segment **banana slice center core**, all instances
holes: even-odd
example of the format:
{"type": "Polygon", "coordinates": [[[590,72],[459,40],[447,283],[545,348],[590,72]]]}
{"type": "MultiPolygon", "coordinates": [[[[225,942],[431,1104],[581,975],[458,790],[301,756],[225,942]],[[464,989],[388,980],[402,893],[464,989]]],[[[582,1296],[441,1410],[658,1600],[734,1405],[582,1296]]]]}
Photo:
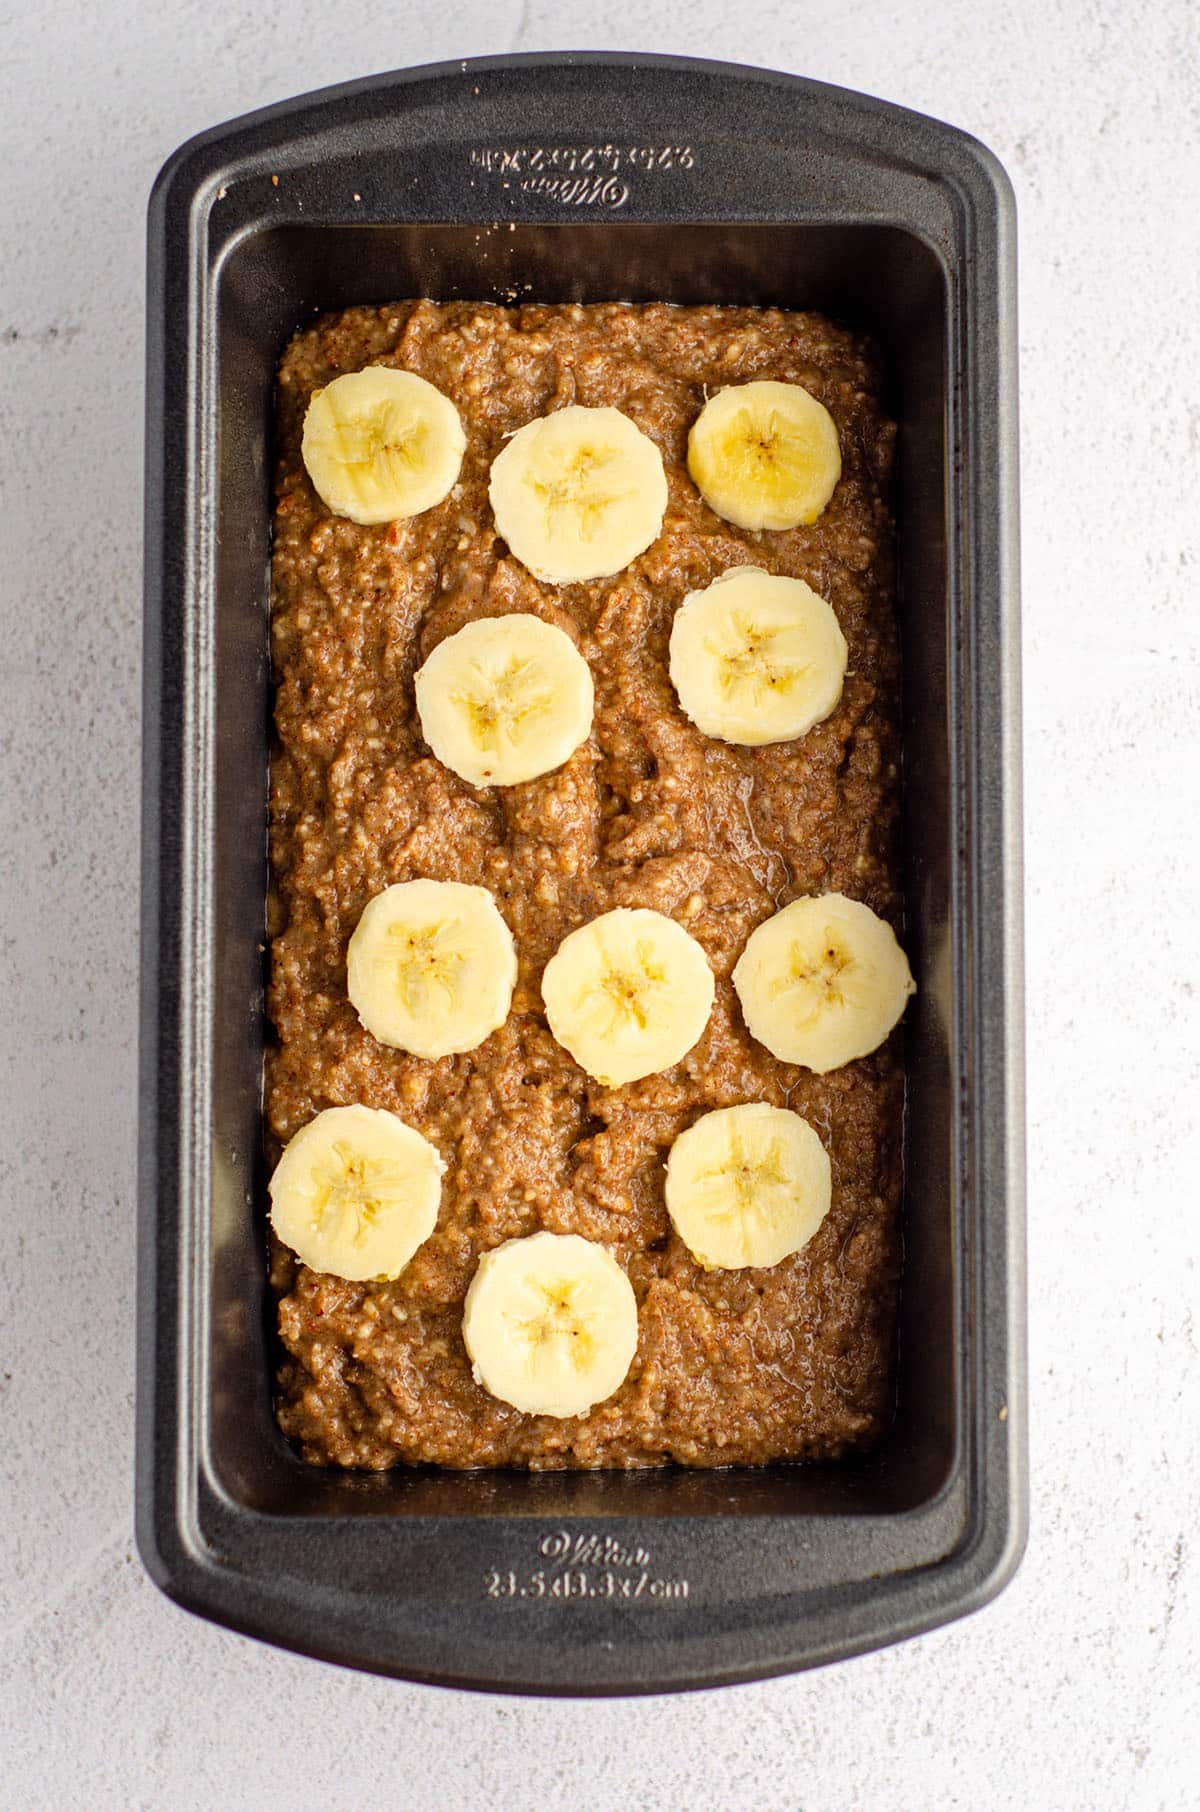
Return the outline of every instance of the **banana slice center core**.
{"type": "Polygon", "coordinates": [[[474,735],[480,747],[496,754],[516,743],[529,720],[552,709],[555,696],[551,687],[537,681],[535,662],[517,657],[496,674],[479,667],[472,676],[472,686],[451,695],[452,700],[468,717],[474,735]]]}
{"type": "Polygon", "coordinates": [[[804,1015],[800,1023],[807,1024],[828,1007],[845,1005],[847,980],[857,966],[849,954],[831,935],[817,955],[800,943],[791,945],[788,968],[771,992],[774,998],[795,995],[804,1015]]]}
{"type": "Polygon", "coordinates": [[[578,450],[565,470],[552,477],[530,477],[530,485],[544,508],[547,533],[553,533],[556,513],[569,510],[585,541],[593,539],[598,531],[602,516],[627,493],[618,490],[609,493],[596,489],[596,476],[613,463],[613,456],[605,451],[583,446],[578,450]]]}
{"type": "Polygon", "coordinates": [[[395,422],[391,410],[375,415],[366,423],[349,420],[339,415],[336,420],[338,457],[347,468],[360,474],[366,473],[381,458],[395,459],[414,471],[421,463],[426,432],[420,423],[406,428],[395,422]]]}
{"type": "Polygon", "coordinates": [[[812,662],[787,644],[797,638],[789,626],[754,624],[748,615],[738,614],[733,617],[731,645],[722,645],[717,638],[706,638],[703,644],[706,653],[714,658],[719,687],[725,698],[748,689],[758,696],[765,692],[788,690],[812,671],[812,662]]]}
{"type": "Polygon", "coordinates": [[[638,948],[637,967],[632,969],[616,964],[609,958],[598,985],[598,991],[609,1008],[609,1033],[616,1030],[624,1019],[632,1019],[642,1032],[649,1026],[655,991],[666,982],[666,970],[655,959],[648,945],[642,944],[638,948]]]}
{"type": "Polygon", "coordinates": [[[441,993],[452,1006],[457,997],[461,974],[469,959],[454,943],[464,930],[458,920],[433,926],[415,928],[398,923],[388,926],[386,935],[389,948],[380,954],[374,965],[394,973],[396,986],[407,1010],[414,1014],[423,1012],[435,992],[441,993]]]}
{"type": "Polygon", "coordinates": [[[551,1346],[561,1348],[563,1355],[576,1365],[584,1368],[590,1363],[592,1342],[582,1320],[576,1300],[577,1292],[571,1284],[564,1282],[554,1286],[540,1285],[544,1302],[540,1310],[520,1323],[520,1333],[535,1352],[551,1346]]]}
{"type": "Polygon", "coordinates": [[[790,1190],[785,1153],[778,1140],[751,1158],[739,1137],[734,1137],[728,1159],[697,1174],[694,1185],[709,1227],[732,1230],[743,1264],[753,1263],[754,1231],[772,1228],[780,1205],[777,1192],[790,1190]]]}
{"type": "MultiPolygon", "coordinates": [[[[377,1167],[369,1165],[363,1155],[347,1142],[338,1140],[331,1149],[330,1157],[337,1162],[322,1163],[314,1173],[313,1231],[319,1233],[329,1218],[336,1217],[342,1228],[354,1227],[349,1236],[352,1244],[362,1247],[384,1207],[379,1194],[373,1192],[372,1173],[377,1167]]],[[[384,1180],[378,1177],[373,1180],[377,1190],[384,1180]]]]}
{"type": "Polygon", "coordinates": [[[709,1212],[711,1219],[724,1222],[740,1218],[745,1214],[762,1212],[760,1198],[766,1189],[787,1185],[787,1175],[783,1150],[778,1142],[773,1143],[766,1152],[753,1158],[747,1155],[740,1140],[735,1139],[729,1162],[713,1166],[701,1173],[696,1180],[717,1199],[709,1212]],[[728,1186],[732,1181],[734,1199],[730,1200],[728,1186]]]}
{"type": "Polygon", "coordinates": [[[735,417],[729,438],[732,445],[748,454],[760,478],[770,478],[778,466],[799,467],[806,463],[807,450],[804,438],[772,408],[765,422],[756,423],[752,413],[744,409],[735,417]]]}

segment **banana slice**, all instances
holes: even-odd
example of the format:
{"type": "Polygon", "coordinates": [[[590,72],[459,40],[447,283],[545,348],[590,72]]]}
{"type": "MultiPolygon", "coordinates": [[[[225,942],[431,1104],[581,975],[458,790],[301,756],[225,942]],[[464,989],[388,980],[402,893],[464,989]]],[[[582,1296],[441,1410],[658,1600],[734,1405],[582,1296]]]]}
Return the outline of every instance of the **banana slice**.
{"type": "Polygon", "coordinates": [[[526,1413],[566,1418],[581,1415],[614,1392],[624,1380],[637,1348],[638,1320],[635,1293],[623,1269],[605,1248],[575,1235],[538,1234],[511,1240],[483,1255],[464,1303],[463,1337],[478,1382],[495,1397],[526,1413]]]}
{"type": "Polygon", "coordinates": [[[668,495],[662,459],[656,444],[619,410],[572,405],[525,425],[513,435],[491,466],[490,499],[498,530],[516,556],[537,578],[556,585],[581,582],[617,573],[648,548],[660,533],[668,495]]]}
{"type": "Polygon", "coordinates": [[[423,734],[439,761],[473,785],[513,785],[544,775],[561,765],[589,737],[595,698],[589,666],[564,631],[531,615],[521,613],[471,622],[436,647],[415,678],[416,701],[423,734]]]}
{"type": "Polygon", "coordinates": [[[518,968],[514,939],[489,892],[484,887],[423,879],[390,886],[368,903],[351,938],[347,958],[348,993],[363,1025],[379,1042],[428,1059],[473,1050],[507,1019],[518,968]]]}
{"type": "Polygon", "coordinates": [[[456,408],[441,391],[414,373],[376,365],[338,378],[312,394],[303,426],[302,459],[315,488],[330,511],[360,524],[377,524],[414,516],[441,502],[457,481],[467,440],[456,408]]]}
{"type": "Polygon", "coordinates": [[[749,1031],[779,1060],[801,1064],[820,1075],[874,1051],[897,1025],[909,997],[916,991],[907,960],[890,926],[862,903],[835,893],[795,900],[752,932],[732,976],[749,1031]]]}
{"type": "Polygon", "coordinates": [[[797,1113],[760,1102],[710,1111],[676,1139],[668,1156],[665,1189],[667,1210],[674,1227],[695,1258],[705,1268],[771,1267],[806,1246],[821,1225],[831,1204],[831,1168],[828,1154],[813,1127],[797,1113]]]}
{"type": "Polygon", "coordinates": [[[585,924],[564,939],[543,972],[542,993],[551,1032],[583,1068],[607,1087],[616,1087],[668,1068],[680,1060],[703,1034],[714,1000],[714,977],[702,947],[673,920],[654,910],[617,908],[585,924]]]}
{"type": "Polygon", "coordinates": [[[782,530],[814,522],[824,510],[842,473],[837,428],[825,407],[800,385],[769,381],[757,381],[721,390],[708,401],[689,433],[688,469],[703,498],[719,516],[747,530],[782,530]]]}
{"type": "Polygon", "coordinates": [[[278,1236],[310,1269],[355,1281],[396,1278],[436,1226],[445,1164],[435,1146],[389,1111],[354,1105],[324,1110],[290,1140],[270,1180],[271,1222],[278,1236]]]}
{"type": "Polygon", "coordinates": [[[772,575],[751,566],[728,571],[704,590],[689,594],[674,618],[669,649],[670,676],[684,712],[705,735],[741,745],[756,746],[798,738],[833,711],[841,695],[847,660],[847,645],[831,606],[802,580],[772,575]]]}

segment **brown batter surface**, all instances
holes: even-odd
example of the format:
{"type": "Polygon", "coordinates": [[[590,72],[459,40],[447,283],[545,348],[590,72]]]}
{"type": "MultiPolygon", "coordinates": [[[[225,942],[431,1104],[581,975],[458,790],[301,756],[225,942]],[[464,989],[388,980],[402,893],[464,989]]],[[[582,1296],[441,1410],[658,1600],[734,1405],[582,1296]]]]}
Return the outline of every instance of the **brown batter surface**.
{"type": "Polygon", "coordinates": [[[448,1165],[437,1228],[396,1282],[363,1284],[312,1273],[276,1246],[272,1264],[285,1355],[279,1374],[278,1420],[309,1462],[378,1469],[400,1462],[540,1468],[718,1464],[839,1455],[876,1437],[889,1420],[897,1274],[903,1083],[897,1036],[873,1056],[821,1077],[778,1062],[746,1033],[729,975],[751,929],[797,895],[840,889],[898,923],[898,674],[888,496],[894,429],[880,414],[876,364],[860,338],[813,315],[725,308],[436,305],[424,300],[327,316],[294,337],[279,369],[273,623],[278,739],[272,768],[273,959],[269,1006],[279,1039],[266,1068],[270,1156],[323,1108],[357,1102],[394,1111],[437,1145],[448,1165]],[[577,1420],[523,1416],[474,1383],[460,1330],[462,1301],[483,1250],[544,1228],[605,1243],[627,1270],[639,1302],[639,1350],[619,1392],[577,1420]],[[750,750],[705,739],[683,716],[668,679],[666,642],[683,596],[744,563],[803,578],[833,604],[850,649],[840,706],[802,740],[750,750]],[[567,403],[620,408],[661,448],[671,489],[662,535],[615,578],[558,589],[533,579],[497,536],[487,499],[488,467],[512,429],[567,403]],[[346,993],[346,945],[368,900],[387,885],[423,876],[490,888],[515,936],[521,970],[509,1021],[472,1054],[425,1061],[382,1046],[361,1027],[346,993]],[[597,705],[591,739],[556,773],[511,789],[474,789],[439,764],[420,740],[412,676],[436,644],[471,618],[529,611],[567,631],[590,662],[597,705]],[[591,1081],[549,1034],[538,989],[542,968],[565,933],[614,906],[650,906],[679,920],[705,948],[716,975],[716,1004],[703,1040],[673,1069],[613,1091],[591,1081]],[[709,1109],[759,1100],[794,1108],[816,1127],[832,1158],[833,1208],[807,1249],[770,1269],[703,1272],[670,1227],[664,1203],[664,1161],[674,1137],[709,1109]],[[469,438],[460,482],[441,505],[410,521],[368,528],[328,516],[300,463],[301,424],[312,389],[372,362],[416,371],[455,401],[469,438]],[[802,383],[828,407],[838,427],[845,470],[817,524],[783,533],[738,531],[704,506],[686,471],[686,438],[708,390],[759,377],[802,383]]]}

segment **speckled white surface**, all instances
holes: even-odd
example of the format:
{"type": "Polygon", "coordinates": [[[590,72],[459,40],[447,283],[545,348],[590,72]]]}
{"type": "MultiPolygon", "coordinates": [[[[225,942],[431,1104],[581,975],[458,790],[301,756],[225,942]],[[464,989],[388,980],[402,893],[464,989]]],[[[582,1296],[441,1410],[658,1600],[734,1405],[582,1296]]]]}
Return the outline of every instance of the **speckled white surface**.
{"type": "Polygon", "coordinates": [[[5,1812],[275,1812],[577,1807],[665,1812],[1183,1812],[1200,1804],[1196,1731],[1200,1669],[1200,1318],[1195,1257],[1200,1199],[1200,586],[1200,112],[1200,11],[1188,0],[764,0],[754,8],[660,0],[427,0],[388,9],[374,0],[99,1],[91,8],[50,0],[38,22],[7,29],[0,85],[0,472],[3,610],[0,1111],[2,1426],[0,1800],[5,1812]],[[1027,767],[1033,1531],[1016,1583],[979,1616],[894,1650],[804,1677],[690,1697],[604,1704],[489,1699],[372,1680],[263,1648],[178,1612],[150,1586],[131,1548],[142,261],[144,197],[163,157],[192,131],[272,99],[377,69],[472,53],[567,46],[682,50],[776,66],[869,90],[971,128],[995,148],[1016,182],[1021,220],[1027,767]],[[65,1292],[74,1334],[51,1332],[65,1292]]]}

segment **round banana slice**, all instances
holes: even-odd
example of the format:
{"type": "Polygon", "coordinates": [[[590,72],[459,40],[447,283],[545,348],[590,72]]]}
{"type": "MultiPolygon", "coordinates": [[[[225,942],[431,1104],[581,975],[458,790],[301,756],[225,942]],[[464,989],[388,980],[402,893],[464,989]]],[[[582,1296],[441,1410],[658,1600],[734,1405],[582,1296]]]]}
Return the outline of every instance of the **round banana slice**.
{"type": "Polygon", "coordinates": [[[697,1261],[705,1268],[771,1267],[806,1246],[821,1225],[831,1204],[831,1169],[829,1157],[813,1127],[797,1113],[758,1102],[713,1111],[703,1116],[675,1140],[667,1159],[665,1194],[670,1221],[697,1261]]]}
{"type": "Polygon", "coordinates": [[[366,1029],[382,1043],[428,1059],[473,1050],[507,1019],[518,968],[514,939],[487,888],[456,883],[422,879],[390,886],[369,902],[350,940],[347,959],[348,995],[366,1029]]]}
{"type": "Polygon", "coordinates": [[[565,1418],[581,1415],[614,1392],[624,1380],[637,1348],[638,1320],[635,1293],[623,1269],[605,1248],[575,1235],[538,1234],[511,1240],[483,1255],[464,1303],[463,1337],[478,1382],[495,1397],[525,1413],[565,1418]]]}
{"type": "Polygon", "coordinates": [[[708,401],[689,433],[688,469],[703,498],[719,516],[747,530],[783,530],[814,522],[824,510],[842,473],[837,428],[825,407],[800,385],[771,381],[757,381],[721,390],[708,401]]]}
{"type": "Polygon", "coordinates": [[[498,530],[516,556],[537,578],[556,585],[580,582],[616,574],[648,548],[660,533],[668,494],[662,459],[656,444],[619,410],[572,405],[525,425],[513,435],[491,466],[490,499],[498,530]]]}
{"type": "Polygon", "coordinates": [[[802,580],[772,575],[751,566],[727,571],[705,590],[689,594],[674,618],[669,649],[670,676],[684,712],[705,735],[740,745],[757,746],[798,738],[834,711],[842,692],[848,648],[831,606],[802,580]]]}
{"type": "Polygon", "coordinates": [[[544,775],[561,765],[589,737],[595,694],[588,664],[564,631],[527,613],[473,621],[437,645],[415,678],[416,701],[423,734],[439,761],[473,785],[514,785],[544,775]]]}
{"type": "Polygon", "coordinates": [[[909,997],[916,991],[907,960],[890,926],[865,905],[836,892],[794,901],[752,932],[732,975],[748,1030],[776,1057],[822,1074],[874,1051],[898,1023],[909,997]]]}
{"type": "Polygon", "coordinates": [[[277,1235],[310,1269],[354,1281],[397,1278],[436,1225],[445,1164],[435,1146],[389,1111],[353,1105],[324,1110],[290,1140],[270,1180],[271,1221],[277,1235]]]}
{"type": "Polygon", "coordinates": [[[704,1032],[714,1000],[714,977],[702,947],[673,920],[654,910],[617,908],[585,924],[564,939],[543,972],[542,993],[550,1028],[557,1040],[586,1071],[607,1087],[615,1087],[666,1069],[682,1059],[704,1032]]]}
{"type": "Polygon", "coordinates": [[[456,407],[434,386],[414,373],[377,365],[340,376],[311,396],[303,427],[302,459],[315,488],[330,511],[360,524],[377,524],[414,516],[441,502],[457,482],[467,441],[456,407]]]}

